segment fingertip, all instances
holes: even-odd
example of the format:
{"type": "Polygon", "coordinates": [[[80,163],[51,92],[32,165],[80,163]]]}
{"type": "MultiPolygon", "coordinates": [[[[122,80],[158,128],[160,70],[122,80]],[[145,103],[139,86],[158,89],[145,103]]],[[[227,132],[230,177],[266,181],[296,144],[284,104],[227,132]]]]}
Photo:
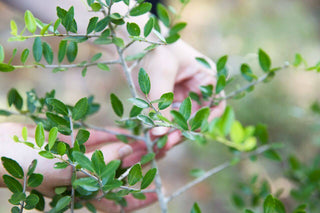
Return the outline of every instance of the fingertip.
{"type": "Polygon", "coordinates": [[[165,127],[156,127],[152,129],[151,132],[153,136],[162,136],[168,132],[169,130],[169,128],[165,127]]]}

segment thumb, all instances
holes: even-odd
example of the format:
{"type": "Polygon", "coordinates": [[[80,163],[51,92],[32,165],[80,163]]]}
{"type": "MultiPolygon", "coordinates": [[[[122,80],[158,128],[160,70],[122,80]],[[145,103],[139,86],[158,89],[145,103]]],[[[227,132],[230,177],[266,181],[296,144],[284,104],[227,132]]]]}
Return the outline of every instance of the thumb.
{"type": "MultiPolygon", "coordinates": [[[[144,68],[148,73],[150,78],[151,84],[151,89],[149,95],[150,100],[155,100],[160,98],[164,93],[173,92],[174,88],[175,80],[177,74],[178,68],[178,63],[174,55],[165,47],[158,48],[150,55],[144,60],[144,68]]],[[[155,128],[151,131],[153,135],[157,136],[165,134],[168,130],[168,128],[163,128],[155,128]]],[[[161,111],[161,114],[170,120],[170,108],[161,111]]]]}

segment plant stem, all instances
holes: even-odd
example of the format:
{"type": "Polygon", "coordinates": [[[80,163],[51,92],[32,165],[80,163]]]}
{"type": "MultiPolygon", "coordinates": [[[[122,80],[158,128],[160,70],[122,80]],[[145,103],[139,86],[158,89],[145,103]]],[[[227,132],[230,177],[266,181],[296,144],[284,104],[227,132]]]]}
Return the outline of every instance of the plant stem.
{"type": "MultiPolygon", "coordinates": [[[[209,170],[204,174],[200,177],[199,177],[180,188],[173,193],[168,197],[165,199],[166,203],[170,202],[172,200],[176,197],[180,195],[195,185],[203,181],[213,175],[233,165],[233,163],[229,161],[227,161],[220,165],[209,170]]],[[[260,154],[270,149],[271,147],[267,145],[260,147],[254,151],[242,156],[241,159],[245,159],[248,155],[249,156],[260,154]]]]}
{"type": "MultiPolygon", "coordinates": [[[[165,197],[165,196],[162,191],[162,183],[159,171],[157,164],[156,159],[153,159],[151,162],[152,168],[156,168],[157,170],[156,174],[154,179],[156,187],[156,191],[161,210],[162,213],[166,213],[168,212],[167,203],[165,197]]],[[[145,135],[145,143],[147,147],[148,151],[148,153],[154,153],[153,148],[153,144],[150,137],[150,132],[146,132],[145,135]]]]}
{"type": "Polygon", "coordinates": [[[256,80],[250,83],[235,91],[234,91],[227,95],[220,98],[213,98],[213,99],[210,103],[210,107],[213,107],[215,102],[216,101],[220,101],[229,99],[233,98],[237,95],[245,91],[251,87],[256,85],[262,82],[268,78],[271,73],[274,73],[281,70],[285,69],[289,67],[289,63],[285,63],[284,65],[277,70],[275,71],[269,72],[263,75],[256,80]]]}
{"type": "MultiPolygon", "coordinates": [[[[23,187],[23,193],[27,192],[26,191],[27,183],[27,176],[28,175],[24,174],[23,187]]],[[[25,202],[23,200],[20,204],[20,209],[19,213],[23,213],[24,205],[25,202]]]]}
{"type": "Polygon", "coordinates": [[[122,135],[135,140],[140,140],[140,141],[144,140],[144,138],[139,136],[130,134],[122,133],[115,131],[100,127],[95,126],[90,124],[87,124],[82,122],[80,125],[84,126],[84,127],[99,131],[105,132],[113,135],[122,135]]]}
{"type": "Polygon", "coordinates": [[[49,69],[60,68],[70,68],[85,67],[96,66],[98,64],[107,64],[105,65],[112,64],[120,64],[120,60],[115,60],[111,61],[95,62],[90,63],[80,64],[68,64],[50,65],[36,65],[38,64],[31,65],[23,65],[13,66],[18,69],[21,68],[45,68],[49,69]]]}
{"type": "MultiPolygon", "coordinates": [[[[71,133],[71,137],[72,147],[74,147],[75,141],[74,135],[74,131],[72,117],[70,110],[69,111],[69,118],[71,133]]],[[[71,187],[71,203],[70,212],[72,213],[74,212],[75,196],[75,190],[72,184],[71,187]]],[[[76,175],[76,170],[74,166],[72,168],[72,177],[75,177],[76,175]]]]}

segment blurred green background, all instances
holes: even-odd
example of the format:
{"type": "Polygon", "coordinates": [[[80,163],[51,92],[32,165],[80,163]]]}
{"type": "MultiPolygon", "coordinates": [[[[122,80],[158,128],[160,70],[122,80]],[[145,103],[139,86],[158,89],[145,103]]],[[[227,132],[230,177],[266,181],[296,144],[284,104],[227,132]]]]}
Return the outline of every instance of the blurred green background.
{"type": "MultiPolygon", "coordinates": [[[[320,2],[316,0],[270,0],[266,1],[256,0],[192,0],[183,13],[182,20],[188,22],[188,28],[182,33],[182,38],[196,48],[216,61],[221,55],[229,54],[228,69],[235,78],[239,73],[240,64],[246,62],[253,66],[255,73],[259,74],[257,55],[258,48],[262,48],[269,54],[272,59],[274,67],[283,65],[285,61],[293,62],[295,53],[300,52],[311,66],[320,60],[320,2]]],[[[296,153],[299,159],[307,162],[311,158],[319,153],[320,140],[319,135],[319,123],[310,110],[310,105],[320,98],[319,92],[320,75],[314,71],[308,72],[298,69],[292,70],[288,69],[278,73],[276,77],[271,83],[258,85],[255,90],[243,99],[228,102],[235,108],[237,119],[247,125],[262,123],[268,126],[271,141],[284,143],[286,147],[282,151],[284,158],[290,153],[296,153]]],[[[234,208],[230,196],[236,189],[238,181],[248,181],[253,174],[259,174],[259,178],[264,178],[270,181],[273,193],[279,189],[284,187],[284,192],[280,198],[286,201],[288,210],[293,207],[287,196],[293,185],[282,176],[285,163],[271,162],[260,157],[258,162],[243,161],[235,167],[223,171],[197,186],[170,203],[171,212],[189,212],[194,201],[198,202],[204,212],[231,213],[240,211],[234,208]]],[[[0,108],[7,108],[6,93],[11,87],[15,87],[22,92],[35,88],[40,95],[55,88],[57,92],[57,97],[71,103],[86,95],[95,94],[97,99],[100,103],[106,103],[109,92],[116,92],[116,87],[122,80],[122,76],[116,72],[107,73],[91,69],[86,78],[82,78],[79,70],[72,70],[63,73],[53,74],[48,70],[23,70],[6,74],[0,73],[0,108]]],[[[168,193],[173,191],[192,179],[188,172],[193,168],[209,169],[220,164],[230,157],[227,147],[212,143],[203,146],[189,143],[185,143],[170,151],[165,159],[160,162],[161,172],[165,187],[168,193]]],[[[10,35],[9,21],[13,18],[23,23],[23,15],[0,3],[0,42],[5,48],[6,52],[9,56],[13,48],[22,45],[21,43],[7,43],[7,39],[10,35]]],[[[112,123],[113,117],[109,117],[110,105],[102,104],[102,109],[100,113],[92,118],[92,122],[98,125],[104,125],[112,123]]],[[[0,212],[9,212],[8,195],[6,190],[0,189],[0,212]]],[[[82,45],[84,51],[80,51],[80,58],[87,58],[93,55],[97,51],[93,47],[82,45]]],[[[159,212],[157,204],[139,212],[159,212]]],[[[31,122],[17,117],[11,117],[9,121],[26,122],[31,122]]],[[[233,88],[240,86],[246,82],[241,80],[234,82],[233,88]]],[[[168,4],[178,6],[179,0],[170,0],[168,4]]],[[[0,122],[6,122],[5,118],[0,118],[0,122]]],[[[31,47],[31,43],[27,41],[26,46],[31,47]]],[[[122,97],[129,97],[124,91],[122,97]]]]}

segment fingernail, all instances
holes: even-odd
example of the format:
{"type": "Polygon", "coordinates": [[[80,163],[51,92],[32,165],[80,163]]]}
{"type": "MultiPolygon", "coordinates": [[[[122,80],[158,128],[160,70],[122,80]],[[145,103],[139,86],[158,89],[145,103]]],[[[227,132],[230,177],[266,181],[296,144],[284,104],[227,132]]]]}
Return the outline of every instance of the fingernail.
{"type": "Polygon", "coordinates": [[[126,145],[122,147],[121,147],[118,152],[120,158],[121,158],[125,157],[133,152],[133,149],[130,147],[132,146],[126,145]]]}
{"type": "Polygon", "coordinates": [[[153,129],[152,130],[152,134],[156,136],[160,136],[165,134],[168,130],[168,128],[166,127],[157,127],[153,129]]]}

